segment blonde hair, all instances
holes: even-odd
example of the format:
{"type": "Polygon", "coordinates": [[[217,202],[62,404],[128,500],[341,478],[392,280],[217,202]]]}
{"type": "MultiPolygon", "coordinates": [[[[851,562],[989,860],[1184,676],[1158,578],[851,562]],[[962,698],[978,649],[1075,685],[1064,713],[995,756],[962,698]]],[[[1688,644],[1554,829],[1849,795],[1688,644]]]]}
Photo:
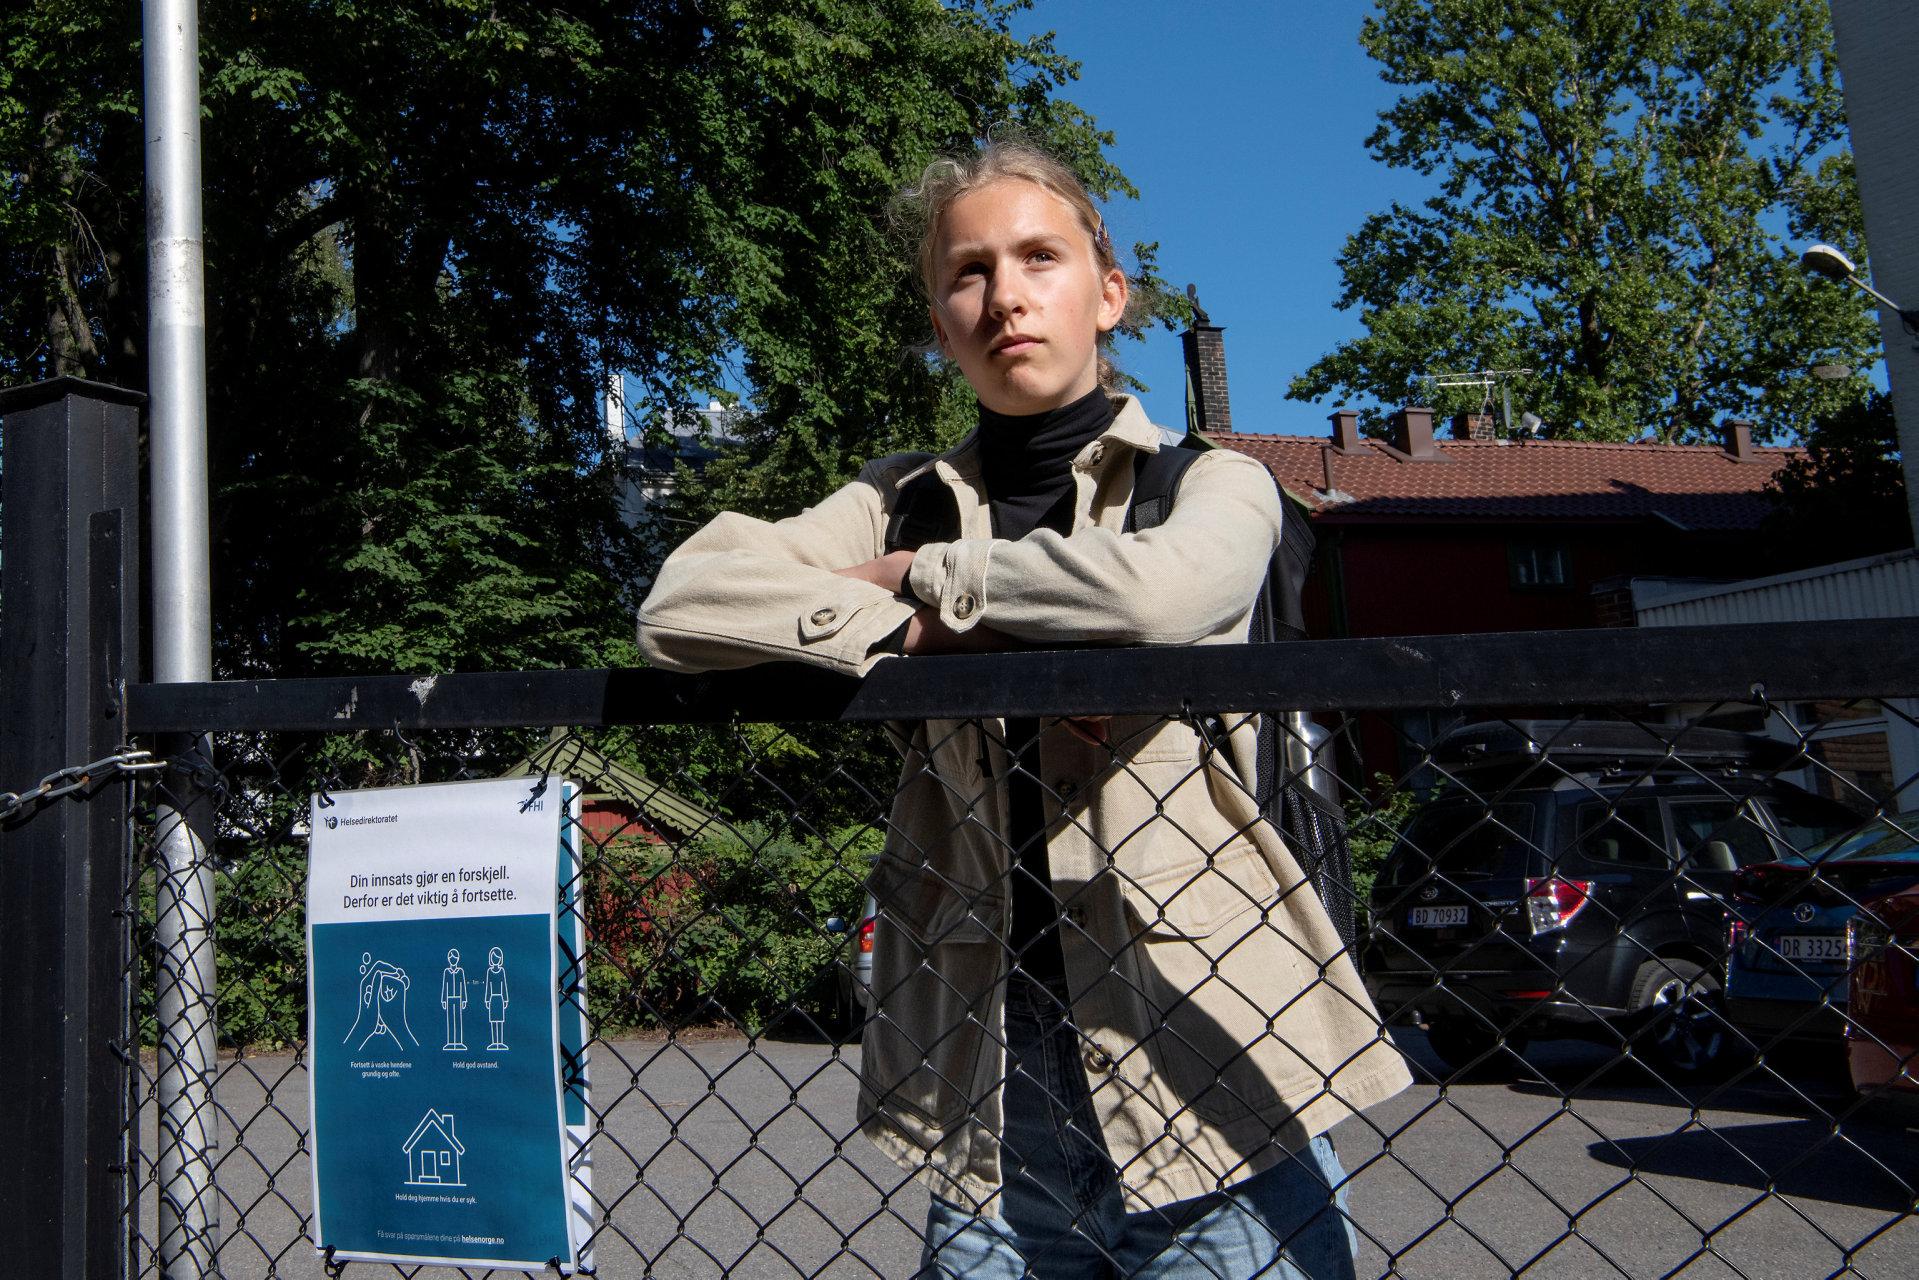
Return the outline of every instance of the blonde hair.
{"type": "MultiPolygon", "coordinates": [[[[1089,238],[1099,276],[1118,270],[1125,274],[1099,209],[1077,175],[1056,157],[1026,140],[1004,139],[988,142],[971,154],[940,156],[925,166],[918,183],[902,191],[895,200],[894,215],[916,238],[916,263],[921,286],[931,300],[935,295],[937,238],[943,213],[960,197],[999,181],[1016,179],[1033,183],[1061,200],[1072,212],[1089,238]]],[[[1111,332],[1101,334],[1098,369],[1099,384],[1109,392],[1119,389],[1120,374],[1110,355],[1111,332]]],[[[1137,293],[1129,290],[1127,312],[1121,323],[1130,322],[1137,293]]]]}

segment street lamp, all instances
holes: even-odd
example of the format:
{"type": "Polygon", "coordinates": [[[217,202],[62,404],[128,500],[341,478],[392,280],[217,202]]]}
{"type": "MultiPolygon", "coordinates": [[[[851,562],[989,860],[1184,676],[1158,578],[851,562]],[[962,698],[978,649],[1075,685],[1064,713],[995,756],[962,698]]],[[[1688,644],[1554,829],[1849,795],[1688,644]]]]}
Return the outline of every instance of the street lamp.
{"type": "Polygon", "coordinates": [[[1839,282],[1850,283],[1864,291],[1897,315],[1908,334],[1919,338],[1919,310],[1902,308],[1892,300],[1858,277],[1856,265],[1838,249],[1826,244],[1819,243],[1811,246],[1801,254],[1800,267],[1809,273],[1839,282]]]}

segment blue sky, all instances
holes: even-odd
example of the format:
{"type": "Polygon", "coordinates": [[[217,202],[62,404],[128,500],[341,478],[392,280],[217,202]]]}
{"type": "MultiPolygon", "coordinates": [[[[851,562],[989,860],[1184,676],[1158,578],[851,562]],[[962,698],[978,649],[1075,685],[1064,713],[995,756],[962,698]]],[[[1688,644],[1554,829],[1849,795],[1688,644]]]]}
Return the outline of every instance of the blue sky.
{"type": "MultiPolygon", "coordinates": [[[[1240,431],[1321,434],[1331,407],[1286,400],[1287,381],[1342,339],[1361,333],[1357,312],[1338,312],[1338,252],[1369,211],[1422,198],[1429,182],[1414,171],[1390,169],[1372,160],[1362,143],[1395,95],[1358,45],[1359,24],[1372,7],[1368,0],[1244,0],[1234,3],[1168,3],[1162,0],[1038,0],[1015,26],[1022,33],[1053,30],[1061,52],[1082,62],[1081,79],[1061,92],[1117,135],[1112,156],[1141,192],[1139,201],[1116,200],[1107,213],[1117,243],[1158,240],[1161,273],[1178,288],[1192,281],[1214,322],[1224,326],[1234,425],[1240,431]]],[[[1184,378],[1177,335],[1157,330],[1144,344],[1122,343],[1120,363],[1149,386],[1144,402],[1154,420],[1177,427],[1184,424],[1184,378]]]]}

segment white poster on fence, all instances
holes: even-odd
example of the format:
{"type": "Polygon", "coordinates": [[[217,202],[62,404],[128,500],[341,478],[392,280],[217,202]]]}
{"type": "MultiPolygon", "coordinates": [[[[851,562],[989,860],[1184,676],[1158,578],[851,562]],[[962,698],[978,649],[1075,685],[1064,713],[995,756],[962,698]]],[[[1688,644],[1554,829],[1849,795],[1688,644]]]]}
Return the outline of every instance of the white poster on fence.
{"type": "Polygon", "coordinates": [[[313,798],[308,901],[309,1062],[315,1246],[332,1258],[573,1271],[584,1235],[571,1169],[579,1165],[585,1098],[583,985],[577,983],[581,938],[576,907],[562,923],[561,900],[576,901],[579,874],[571,787],[517,779],[339,792],[313,798]]]}

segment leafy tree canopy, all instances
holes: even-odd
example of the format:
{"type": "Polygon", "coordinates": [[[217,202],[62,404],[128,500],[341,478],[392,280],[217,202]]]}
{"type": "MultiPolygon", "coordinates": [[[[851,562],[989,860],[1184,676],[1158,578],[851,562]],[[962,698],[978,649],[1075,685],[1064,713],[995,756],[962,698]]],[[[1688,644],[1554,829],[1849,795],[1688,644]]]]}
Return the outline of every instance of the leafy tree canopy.
{"type": "Polygon", "coordinates": [[[1808,433],[1806,452],[1793,458],[1771,481],[1766,494],[1774,505],[1761,532],[1768,545],[1765,562],[1787,568],[1827,564],[1912,546],[1904,477],[1890,398],[1875,392],[1865,400],[1845,406],[1819,419],[1808,433]]]}
{"type": "MultiPolygon", "coordinates": [[[[1057,95],[1076,70],[1046,39],[1010,34],[1020,0],[590,0],[560,8],[512,0],[203,2],[201,16],[217,663],[225,674],[534,667],[628,661],[636,543],[620,519],[598,403],[609,370],[622,370],[641,387],[641,418],[743,382],[757,411],[745,441],[701,492],[746,507],[794,507],[846,475],[861,455],[935,438],[954,398],[952,377],[903,349],[923,321],[903,252],[883,222],[887,196],[934,153],[1016,124],[1061,150],[1101,194],[1131,194],[1093,120],[1057,95]]],[[[144,385],[145,295],[138,5],[42,0],[0,13],[0,380],[17,383],[68,372],[136,388],[144,385]]]]}
{"type": "Polygon", "coordinates": [[[1477,407],[1479,391],[1435,392],[1421,376],[1450,371],[1535,369],[1536,376],[1514,383],[1515,403],[1535,410],[1557,437],[1700,439],[1722,414],[1754,416],[1764,439],[1865,396],[1865,378],[1823,383],[1805,373],[1817,361],[1867,368],[1877,352],[1877,329],[1861,298],[1797,270],[1797,247],[1824,239],[1862,260],[1863,235],[1824,0],[1380,0],[1360,39],[1388,82],[1407,87],[1367,142],[1379,161],[1437,178],[1439,191],[1418,208],[1398,204],[1368,217],[1341,252],[1342,308],[1360,308],[1367,334],[1341,344],[1292,381],[1288,394],[1304,401],[1340,394],[1377,405],[1438,402],[1441,408],[1477,407]]]}

